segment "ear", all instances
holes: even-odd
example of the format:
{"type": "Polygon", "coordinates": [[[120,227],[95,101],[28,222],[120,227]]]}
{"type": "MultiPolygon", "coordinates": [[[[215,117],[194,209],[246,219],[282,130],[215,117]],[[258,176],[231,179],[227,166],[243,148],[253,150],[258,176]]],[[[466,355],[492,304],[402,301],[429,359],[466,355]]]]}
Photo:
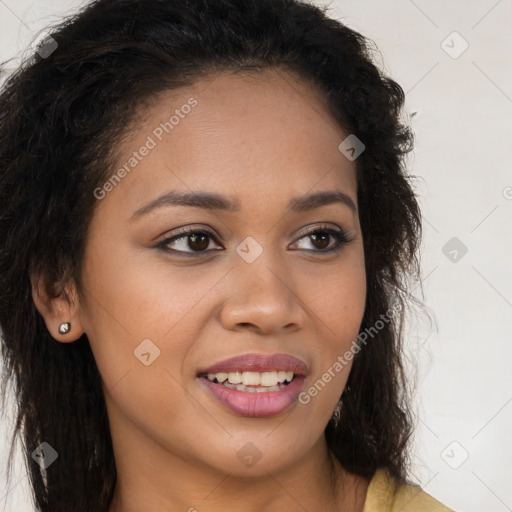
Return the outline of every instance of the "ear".
{"type": "Polygon", "coordinates": [[[47,281],[40,276],[31,276],[32,294],[32,298],[37,309],[44,319],[47,328],[52,337],[57,341],[67,343],[75,341],[83,335],[84,331],[79,316],[79,308],[78,297],[74,283],[71,283],[66,286],[62,287],[57,295],[49,293],[47,281]],[[70,327],[67,333],[63,334],[59,333],[59,327],[64,323],[69,323],[70,327]]]}

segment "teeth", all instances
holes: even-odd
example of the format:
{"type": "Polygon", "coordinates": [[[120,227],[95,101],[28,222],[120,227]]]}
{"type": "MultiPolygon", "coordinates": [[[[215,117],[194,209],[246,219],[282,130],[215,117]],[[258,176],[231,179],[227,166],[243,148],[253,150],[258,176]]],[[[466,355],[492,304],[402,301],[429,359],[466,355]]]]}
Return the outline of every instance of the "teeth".
{"type": "Polygon", "coordinates": [[[258,392],[255,388],[246,388],[246,386],[259,386],[267,388],[275,387],[286,382],[291,382],[294,376],[294,371],[272,371],[268,372],[232,372],[226,373],[222,372],[216,373],[207,373],[207,379],[213,382],[224,383],[224,385],[231,388],[238,389],[238,385],[242,385],[243,390],[258,392]]]}
{"type": "Polygon", "coordinates": [[[280,382],[284,382],[284,380],[287,380],[287,374],[290,372],[280,371],[278,372],[277,373],[277,378],[280,382]]]}
{"type": "Polygon", "coordinates": [[[256,372],[243,372],[242,375],[242,382],[244,386],[251,385],[255,386],[259,386],[260,384],[260,373],[256,372]]]}
{"type": "Polygon", "coordinates": [[[242,382],[242,373],[240,372],[231,372],[227,374],[228,376],[228,380],[230,384],[241,384],[242,382]]]}
{"type": "Polygon", "coordinates": [[[279,381],[278,376],[278,372],[262,372],[260,378],[260,383],[258,383],[262,386],[276,386],[279,381]]]}
{"type": "Polygon", "coordinates": [[[208,379],[212,381],[216,378],[218,382],[221,383],[227,380],[228,378],[228,374],[226,373],[216,373],[218,374],[212,373],[208,373],[208,379]]]}

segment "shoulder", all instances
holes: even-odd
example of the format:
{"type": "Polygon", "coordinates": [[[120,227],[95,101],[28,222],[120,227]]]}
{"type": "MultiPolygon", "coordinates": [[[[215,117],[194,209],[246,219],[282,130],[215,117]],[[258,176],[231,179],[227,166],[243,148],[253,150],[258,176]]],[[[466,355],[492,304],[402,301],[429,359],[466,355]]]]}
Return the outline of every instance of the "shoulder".
{"type": "Polygon", "coordinates": [[[411,483],[403,484],[398,483],[389,473],[385,468],[379,468],[376,472],[369,484],[363,510],[363,512],[455,512],[447,507],[423,491],[420,486],[411,483]]]}

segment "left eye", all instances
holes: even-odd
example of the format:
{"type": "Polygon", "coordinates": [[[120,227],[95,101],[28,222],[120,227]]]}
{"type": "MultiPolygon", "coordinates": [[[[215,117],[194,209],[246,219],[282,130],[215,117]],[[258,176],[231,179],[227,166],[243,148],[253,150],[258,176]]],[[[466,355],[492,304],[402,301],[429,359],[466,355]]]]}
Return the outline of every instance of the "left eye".
{"type": "MultiPolygon", "coordinates": [[[[167,238],[157,245],[159,247],[169,252],[191,255],[195,253],[199,253],[212,252],[207,250],[212,240],[218,243],[214,234],[208,231],[189,229],[181,231],[178,235],[167,238]],[[175,243],[175,249],[169,246],[175,243]]],[[[323,253],[334,251],[350,241],[343,231],[330,228],[316,228],[302,234],[293,245],[301,245],[300,240],[308,240],[313,245],[314,249],[310,249],[306,247],[297,247],[300,249],[323,253]]]]}
{"type": "MultiPolygon", "coordinates": [[[[308,232],[299,238],[298,241],[303,239],[305,240],[309,239],[313,246],[318,250],[313,252],[321,252],[325,253],[339,249],[342,246],[349,242],[349,240],[344,232],[344,231],[327,228],[317,228],[308,232]],[[333,244],[329,246],[329,239],[334,239],[333,244]]],[[[306,250],[310,250],[312,249],[304,248],[306,250]]]]}

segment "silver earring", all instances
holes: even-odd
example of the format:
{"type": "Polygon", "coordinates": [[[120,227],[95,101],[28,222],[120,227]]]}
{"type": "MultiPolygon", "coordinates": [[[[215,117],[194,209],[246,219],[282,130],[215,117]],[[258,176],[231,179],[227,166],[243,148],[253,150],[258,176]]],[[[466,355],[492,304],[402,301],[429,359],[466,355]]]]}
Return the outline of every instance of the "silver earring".
{"type": "Polygon", "coordinates": [[[71,323],[67,322],[60,324],[59,329],[59,333],[62,334],[66,334],[70,331],[71,325],[71,323]]]}

